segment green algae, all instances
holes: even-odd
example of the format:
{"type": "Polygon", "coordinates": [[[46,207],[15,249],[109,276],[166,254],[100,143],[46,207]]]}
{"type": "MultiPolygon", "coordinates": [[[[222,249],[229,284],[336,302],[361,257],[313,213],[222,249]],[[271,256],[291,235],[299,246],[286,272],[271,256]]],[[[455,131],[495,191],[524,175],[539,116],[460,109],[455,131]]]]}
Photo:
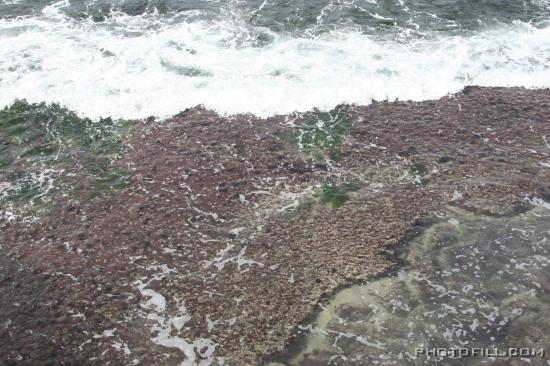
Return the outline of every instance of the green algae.
{"type": "Polygon", "coordinates": [[[0,168],[4,166],[6,166],[12,163],[14,159],[10,153],[9,148],[7,145],[0,145],[0,168]]]}
{"type": "Polygon", "coordinates": [[[120,138],[137,122],[125,120],[114,121],[108,117],[95,122],[87,118],[80,118],[76,113],[56,104],[35,103],[31,104],[23,100],[19,100],[0,111],[0,134],[6,136],[12,136],[14,141],[22,146],[35,148],[37,143],[46,143],[62,145],[70,145],[95,154],[119,155],[125,149],[120,143],[120,138]]]}
{"type": "Polygon", "coordinates": [[[122,141],[138,122],[131,120],[113,120],[109,118],[103,118],[97,121],[79,117],[76,113],[57,104],[29,103],[24,100],[18,100],[0,111],[0,179],[9,183],[0,196],[0,203],[10,203],[24,211],[25,206],[43,203],[63,195],[79,196],[84,195],[95,197],[104,195],[114,190],[127,188],[129,184],[129,174],[115,163],[122,157],[127,147],[122,141]]]}
{"type": "Polygon", "coordinates": [[[418,162],[414,162],[410,164],[408,169],[410,174],[414,179],[417,184],[424,185],[428,184],[430,180],[428,172],[428,169],[425,164],[418,162]]]}
{"type": "Polygon", "coordinates": [[[361,188],[358,185],[350,183],[346,183],[339,185],[331,184],[327,184],[323,186],[320,194],[320,199],[323,203],[332,205],[334,208],[338,208],[342,206],[349,198],[349,193],[357,191],[361,188]]]}
{"type": "Polygon", "coordinates": [[[426,174],[427,173],[427,169],[425,165],[421,163],[414,163],[409,166],[409,172],[414,175],[418,175],[422,176],[426,174]]]}
{"type": "Polygon", "coordinates": [[[318,161],[323,161],[327,160],[338,161],[342,159],[342,153],[341,148],[345,138],[353,126],[353,122],[349,114],[349,106],[340,106],[329,112],[322,112],[316,111],[306,116],[297,127],[292,137],[293,143],[299,147],[301,153],[308,158],[318,161]]]}
{"type": "Polygon", "coordinates": [[[41,186],[40,182],[35,179],[32,173],[26,172],[13,172],[7,175],[8,181],[13,185],[14,189],[11,190],[9,195],[6,197],[6,201],[11,202],[15,202],[19,201],[30,202],[34,204],[41,202],[40,197],[44,190],[41,186]]]}

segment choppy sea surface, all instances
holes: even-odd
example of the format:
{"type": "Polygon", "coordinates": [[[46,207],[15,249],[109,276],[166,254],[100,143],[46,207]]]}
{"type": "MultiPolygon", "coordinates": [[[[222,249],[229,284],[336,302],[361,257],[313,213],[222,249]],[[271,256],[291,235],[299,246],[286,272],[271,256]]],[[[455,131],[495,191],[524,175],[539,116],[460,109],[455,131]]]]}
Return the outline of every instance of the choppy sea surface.
{"type": "Polygon", "coordinates": [[[0,107],[24,98],[31,102],[58,102],[86,117],[140,118],[150,116],[166,117],[199,103],[225,114],[248,112],[263,116],[315,108],[329,109],[342,102],[366,104],[373,99],[432,99],[458,91],[465,85],[550,87],[550,2],[545,0],[266,0],[0,0],[0,107]]]}

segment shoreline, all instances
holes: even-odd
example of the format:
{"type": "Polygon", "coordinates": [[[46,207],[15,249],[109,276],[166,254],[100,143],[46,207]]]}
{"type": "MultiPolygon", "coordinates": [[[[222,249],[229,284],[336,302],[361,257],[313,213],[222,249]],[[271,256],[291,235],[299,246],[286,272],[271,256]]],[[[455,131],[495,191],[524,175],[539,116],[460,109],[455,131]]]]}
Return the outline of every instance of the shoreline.
{"type": "MultiPolygon", "coordinates": [[[[128,147],[113,165],[128,172],[128,184],[93,199],[82,193],[93,188],[92,184],[65,196],[54,191],[46,214],[33,224],[1,222],[0,290],[7,295],[0,303],[3,312],[0,335],[7,340],[0,348],[0,359],[15,360],[24,354],[23,362],[66,364],[140,363],[145,364],[179,364],[186,361],[205,364],[254,365],[284,350],[294,327],[312,315],[319,302],[330,298],[337,289],[378,276],[396,265],[392,252],[397,245],[406,242],[416,224],[447,204],[482,213],[505,215],[524,210],[528,196],[549,200],[550,148],[542,136],[550,136],[550,89],[468,87],[460,94],[426,102],[379,102],[364,106],[339,106],[331,112],[313,112],[262,119],[247,115],[224,117],[199,107],[187,110],[161,123],[137,123],[123,140],[128,147]]],[[[71,182],[86,179],[87,170],[74,170],[71,182]]],[[[70,170],[70,160],[59,165],[70,170]]]]}

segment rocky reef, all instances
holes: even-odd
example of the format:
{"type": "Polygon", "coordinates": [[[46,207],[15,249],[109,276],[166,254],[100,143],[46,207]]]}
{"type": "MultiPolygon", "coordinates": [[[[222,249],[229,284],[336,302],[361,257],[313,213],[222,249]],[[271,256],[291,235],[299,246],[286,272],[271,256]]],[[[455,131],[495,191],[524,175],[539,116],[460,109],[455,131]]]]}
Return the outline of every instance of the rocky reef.
{"type": "Polygon", "coordinates": [[[316,111],[261,119],[248,115],[222,116],[199,107],[187,110],[165,121],[88,121],[63,110],[59,119],[59,106],[31,106],[22,101],[0,113],[0,310],[0,357],[6,364],[51,365],[141,364],[146,365],[254,365],[269,361],[284,349],[295,328],[342,287],[385,274],[399,264],[393,249],[417,234],[416,227],[428,220],[432,211],[451,206],[489,216],[500,217],[526,211],[533,200],[550,200],[550,90],[469,87],[459,94],[428,102],[376,102],[368,106],[340,106],[329,112],[316,111]]]}

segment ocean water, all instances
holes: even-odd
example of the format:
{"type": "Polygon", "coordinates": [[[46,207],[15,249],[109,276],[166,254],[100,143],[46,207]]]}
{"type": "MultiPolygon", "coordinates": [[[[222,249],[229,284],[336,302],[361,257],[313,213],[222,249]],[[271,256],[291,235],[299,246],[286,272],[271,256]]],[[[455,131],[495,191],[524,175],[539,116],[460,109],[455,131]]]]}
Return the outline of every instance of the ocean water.
{"type": "Polygon", "coordinates": [[[550,87],[550,2],[545,0],[140,0],[0,0],[0,107],[24,98],[31,102],[57,102],[87,117],[141,118],[149,116],[166,117],[200,103],[223,114],[250,113],[262,116],[313,109],[330,109],[341,102],[367,104],[373,99],[403,99],[422,100],[436,98],[459,91],[464,85],[550,87]]]}
{"type": "Polygon", "coordinates": [[[434,366],[528,365],[535,366],[550,365],[548,345],[550,341],[550,276],[548,270],[550,263],[549,219],[550,205],[539,199],[530,202],[538,206],[517,216],[496,218],[479,215],[454,208],[437,213],[437,223],[425,229],[423,234],[412,240],[401,255],[406,264],[397,273],[344,289],[336,294],[326,305],[320,305],[319,313],[313,321],[299,327],[303,336],[292,342],[287,354],[281,358],[285,365],[312,365],[349,366],[355,365],[434,366]],[[486,356],[473,356],[473,348],[482,348],[486,356]],[[522,348],[523,358],[518,354],[522,348]],[[432,349],[441,349],[439,354],[432,349]]]}

